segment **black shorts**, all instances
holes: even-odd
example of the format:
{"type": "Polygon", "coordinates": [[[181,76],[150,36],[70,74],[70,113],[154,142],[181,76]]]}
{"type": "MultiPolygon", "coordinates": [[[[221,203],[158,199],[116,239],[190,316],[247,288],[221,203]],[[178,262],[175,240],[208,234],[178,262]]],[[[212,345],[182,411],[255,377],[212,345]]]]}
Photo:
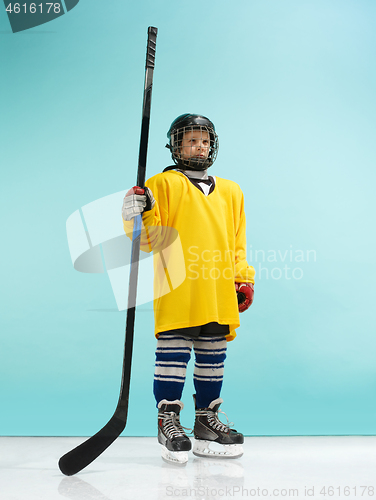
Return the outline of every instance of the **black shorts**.
{"type": "Polygon", "coordinates": [[[230,332],[229,325],[222,325],[216,322],[211,322],[204,325],[193,327],[182,328],[159,332],[159,335],[163,333],[173,334],[180,335],[192,338],[196,338],[200,336],[211,336],[215,337],[228,335],[230,332]]]}

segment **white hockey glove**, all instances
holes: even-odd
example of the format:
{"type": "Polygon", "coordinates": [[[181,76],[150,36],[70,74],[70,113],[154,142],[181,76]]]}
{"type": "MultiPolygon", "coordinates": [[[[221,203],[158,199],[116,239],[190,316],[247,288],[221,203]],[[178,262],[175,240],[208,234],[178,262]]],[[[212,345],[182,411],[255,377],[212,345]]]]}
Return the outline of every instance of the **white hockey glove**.
{"type": "Polygon", "coordinates": [[[150,189],[146,187],[143,189],[137,186],[133,186],[126,194],[123,201],[122,212],[122,216],[125,221],[129,221],[136,216],[152,209],[155,204],[155,200],[152,193],[150,189]]]}

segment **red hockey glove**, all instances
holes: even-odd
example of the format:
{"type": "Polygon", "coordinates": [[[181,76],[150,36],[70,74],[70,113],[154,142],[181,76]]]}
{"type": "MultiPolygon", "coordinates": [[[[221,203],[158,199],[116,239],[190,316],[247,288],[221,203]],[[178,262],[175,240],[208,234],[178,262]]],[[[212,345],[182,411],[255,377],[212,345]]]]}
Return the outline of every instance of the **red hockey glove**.
{"type": "Polygon", "coordinates": [[[243,312],[248,309],[251,305],[253,301],[254,293],[254,285],[251,283],[235,283],[235,286],[237,294],[239,312],[243,312]]]}
{"type": "Polygon", "coordinates": [[[143,189],[137,186],[133,186],[126,194],[124,198],[122,210],[122,216],[125,221],[130,221],[134,217],[146,211],[150,210],[154,207],[155,201],[152,193],[150,189],[146,187],[143,189]]]}

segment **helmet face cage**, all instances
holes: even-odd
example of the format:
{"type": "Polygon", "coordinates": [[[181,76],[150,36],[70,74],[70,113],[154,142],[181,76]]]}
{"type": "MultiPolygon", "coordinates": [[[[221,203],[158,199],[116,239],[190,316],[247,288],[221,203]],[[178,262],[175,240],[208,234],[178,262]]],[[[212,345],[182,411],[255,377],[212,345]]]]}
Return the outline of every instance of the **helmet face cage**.
{"type": "Polygon", "coordinates": [[[170,148],[173,160],[176,164],[184,169],[200,170],[204,170],[211,166],[215,160],[217,156],[219,146],[218,137],[213,128],[207,125],[198,125],[192,124],[192,125],[181,127],[171,131],[170,140],[170,148]]]}

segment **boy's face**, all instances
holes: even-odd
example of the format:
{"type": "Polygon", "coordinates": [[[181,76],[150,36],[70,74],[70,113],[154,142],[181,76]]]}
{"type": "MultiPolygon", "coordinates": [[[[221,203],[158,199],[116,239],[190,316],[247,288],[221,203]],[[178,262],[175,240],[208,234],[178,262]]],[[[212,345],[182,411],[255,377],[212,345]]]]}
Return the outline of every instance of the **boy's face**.
{"type": "Polygon", "coordinates": [[[210,137],[208,131],[204,130],[189,130],[184,133],[181,148],[181,157],[186,159],[189,158],[207,158],[209,153],[210,145],[210,137]]]}

